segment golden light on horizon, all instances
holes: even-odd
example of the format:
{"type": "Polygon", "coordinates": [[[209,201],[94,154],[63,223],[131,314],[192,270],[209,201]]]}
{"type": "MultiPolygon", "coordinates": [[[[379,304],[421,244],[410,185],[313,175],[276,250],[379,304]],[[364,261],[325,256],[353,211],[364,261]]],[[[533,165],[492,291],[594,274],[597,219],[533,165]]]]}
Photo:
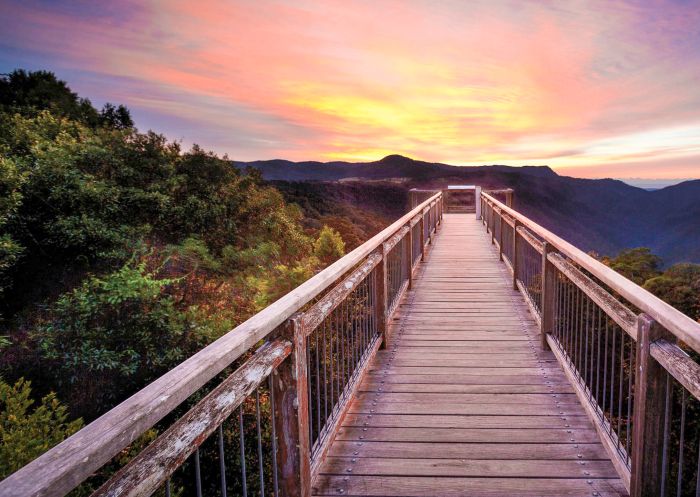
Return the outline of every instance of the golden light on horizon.
{"type": "MultiPolygon", "coordinates": [[[[158,129],[187,145],[193,142],[240,160],[279,158],[295,160],[374,160],[396,152],[423,160],[468,165],[491,163],[519,165],[547,164],[562,172],[588,176],[690,177],[700,175],[700,151],[697,146],[700,123],[700,29],[700,9],[680,3],[651,4],[565,1],[554,6],[537,2],[431,2],[425,1],[229,2],[206,0],[197,3],[153,1],[105,8],[96,5],[79,13],[62,2],[36,8],[13,1],[7,39],[13,52],[25,53],[33,65],[47,66],[93,100],[123,102],[132,108],[138,127],[158,129]]],[[[6,71],[11,68],[0,50],[0,62],[6,71]]]]}

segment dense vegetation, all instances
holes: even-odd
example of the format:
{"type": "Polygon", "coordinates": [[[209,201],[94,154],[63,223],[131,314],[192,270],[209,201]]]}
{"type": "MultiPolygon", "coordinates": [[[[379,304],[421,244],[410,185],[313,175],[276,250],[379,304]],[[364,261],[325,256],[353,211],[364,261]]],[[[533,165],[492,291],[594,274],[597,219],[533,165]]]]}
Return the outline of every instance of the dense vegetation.
{"type": "Polygon", "coordinates": [[[195,146],[187,151],[155,132],[138,133],[126,107],[107,104],[99,111],[50,73],[15,71],[0,81],[0,350],[0,479],[69,434],[194,353],[343,254],[344,243],[336,231],[322,225],[305,230],[301,208],[286,202],[278,190],[265,184],[254,170],[239,171],[226,160],[195,146]]]}

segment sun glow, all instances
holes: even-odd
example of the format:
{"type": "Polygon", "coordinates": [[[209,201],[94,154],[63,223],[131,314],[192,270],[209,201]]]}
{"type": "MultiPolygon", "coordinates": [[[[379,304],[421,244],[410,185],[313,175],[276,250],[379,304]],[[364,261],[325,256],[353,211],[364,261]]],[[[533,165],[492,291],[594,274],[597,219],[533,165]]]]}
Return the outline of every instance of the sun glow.
{"type": "Polygon", "coordinates": [[[538,2],[463,2],[393,1],[263,2],[205,0],[198,2],[152,0],[109,9],[98,6],[78,13],[62,2],[29,7],[20,2],[6,2],[10,20],[0,54],[0,65],[8,71],[9,54],[22,53],[36,65],[52,69],[95,100],[119,101],[131,106],[139,126],[163,129],[170,135],[243,160],[271,158],[373,160],[390,153],[402,153],[426,160],[457,163],[546,164],[562,171],[591,176],[624,175],[632,169],[640,176],[684,177],[700,164],[697,130],[700,89],[696,82],[700,64],[700,9],[681,3],[648,4],[570,1],[555,6],[538,2]]]}

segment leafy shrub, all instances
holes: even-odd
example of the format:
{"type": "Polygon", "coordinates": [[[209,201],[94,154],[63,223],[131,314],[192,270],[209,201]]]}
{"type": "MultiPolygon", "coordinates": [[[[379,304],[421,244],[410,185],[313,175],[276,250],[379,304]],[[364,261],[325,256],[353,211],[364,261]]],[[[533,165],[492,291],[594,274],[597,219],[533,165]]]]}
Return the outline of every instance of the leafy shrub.
{"type": "Polygon", "coordinates": [[[13,386],[0,379],[0,481],[80,429],[83,421],[79,419],[68,422],[67,407],[59,401],[53,392],[42,398],[38,406],[32,409],[34,402],[31,398],[31,383],[21,378],[13,386]]]}

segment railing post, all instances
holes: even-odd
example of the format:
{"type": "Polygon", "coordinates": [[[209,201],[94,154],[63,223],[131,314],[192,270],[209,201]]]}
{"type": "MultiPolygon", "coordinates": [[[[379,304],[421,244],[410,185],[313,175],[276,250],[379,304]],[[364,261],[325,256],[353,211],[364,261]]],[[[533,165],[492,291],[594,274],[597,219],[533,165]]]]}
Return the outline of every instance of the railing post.
{"type": "Polygon", "coordinates": [[[386,264],[387,256],[387,252],[383,243],[381,249],[382,258],[376,268],[377,286],[377,301],[375,310],[376,314],[375,317],[377,325],[377,331],[381,338],[381,349],[387,348],[387,297],[388,277],[386,264]]]}
{"type": "Polygon", "coordinates": [[[505,193],[505,197],[506,203],[505,201],[506,206],[512,208],[513,206],[513,193],[514,193],[512,189],[508,189],[505,193]]]}
{"type": "Polygon", "coordinates": [[[634,402],[630,492],[630,497],[651,497],[661,495],[662,465],[662,453],[664,434],[664,421],[666,385],[666,370],[651,356],[650,345],[656,340],[668,334],[657,322],[645,314],[640,314],[637,319],[635,390],[634,402]]]}
{"type": "Polygon", "coordinates": [[[513,233],[512,248],[512,255],[513,253],[512,262],[513,276],[512,280],[513,284],[513,289],[518,290],[517,282],[518,274],[519,261],[518,254],[518,227],[520,224],[518,220],[514,219],[513,233]]]}
{"type": "Polygon", "coordinates": [[[308,425],[309,419],[306,337],[301,326],[301,320],[298,315],[289,319],[284,326],[283,333],[295,344],[292,353],[273,373],[272,385],[276,408],[274,414],[275,431],[277,438],[277,464],[280,495],[284,497],[309,497],[311,493],[311,470],[309,429],[308,425]]]}
{"type": "Polygon", "coordinates": [[[496,223],[495,217],[496,209],[493,205],[491,208],[491,241],[492,245],[495,245],[495,221],[496,223]]]}
{"type": "Polygon", "coordinates": [[[425,261],[425,219],[424,214],[425,213],[421,212],[419,224],[420,226],[420,237],[421,257],[421,261],[425,261]]]}
{"type": "Polygon", "coordinates": [[[499,223],[500,227],[499,234],[499,260],[503,262],[503,242],[504,222],[505,224],[503,212],[501,212],[499,218],[499,223]]]}
{"type": "Polygon", "coordinates": [[[541,285],[541,346],[543,350],[549,350],[549,346],[547,340],[547,334],[552,332],[554,324],[556,308],[554,287],[555,289],[555,268],[548,259],[548,253],[555,251],[554,247],[545,241],[543,243],[541,285]]]}
{"type": "Polygon", "coordinates": [[[413,275],[412,277],[413,257],[412,251],[413,243],[413,232],[410,219],[406,225],[408,228],[408,232],[406,233],[404,243],[405,243],[404,256],[405,259],[404,264],[407,272],[408,284],[408,289],[411,289],[413,286],[413,275]]]}

